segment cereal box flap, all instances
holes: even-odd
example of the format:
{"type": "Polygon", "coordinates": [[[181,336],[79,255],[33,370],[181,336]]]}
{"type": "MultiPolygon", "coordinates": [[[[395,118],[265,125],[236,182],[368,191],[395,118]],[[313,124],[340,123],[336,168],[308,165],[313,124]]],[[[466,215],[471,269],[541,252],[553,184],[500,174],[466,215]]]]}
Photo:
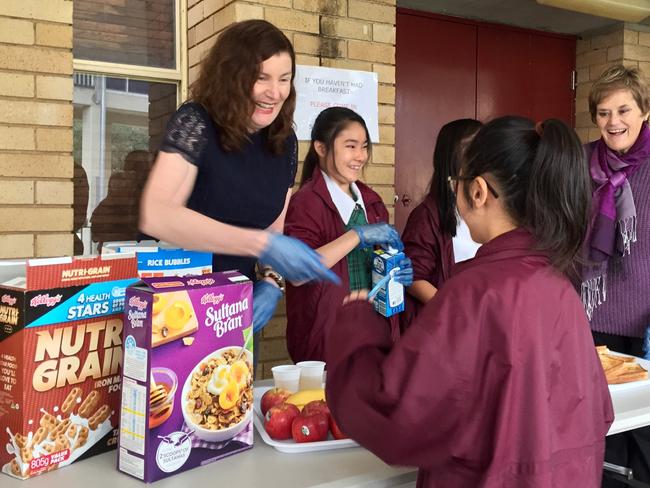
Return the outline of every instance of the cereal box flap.
{"type": "Polygon", "coordinates": [[[159,242],[152,240],[145,240],[141,241],[118,241],[104,242],[102,246],[101,254],[138,252],[157,252],[159,248],[159,242]]]}
{"type": "Polygon", "coordinates": [[[143,278],[142,280],[150,290],[159,292],[164,291],[172,291],[180,289],[195,288],[201,288],[217,286],[230,285],[242,283],[250,283],[249,278],[237,271],[227,271],[225,272],[218,272],[206,274],[198,276],[173,277],[165,277],[143,278]]]}
{"type": "Polygon", "coordinates": [[[83,257],[69,257],[34,259],[28,259],[25,265],[26,287],[29,290],[34,290],[72,286],[85,285],[92,283],[128,279],[137,277],[137,260],[133,254],[110,255],[83,257]]]}

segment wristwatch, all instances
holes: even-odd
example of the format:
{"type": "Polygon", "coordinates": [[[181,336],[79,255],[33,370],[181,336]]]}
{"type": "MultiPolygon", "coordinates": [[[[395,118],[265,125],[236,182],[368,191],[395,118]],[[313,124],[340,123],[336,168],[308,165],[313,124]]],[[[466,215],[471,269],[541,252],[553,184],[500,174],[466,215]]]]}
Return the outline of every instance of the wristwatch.
{"type": "Polygon", "coordinates": [[[266,268],[262,269],[262,278],[270,278],[275,281],[279,288],[284,293],[286,288],[285,285],[285,280],[283,276],[279,273],[271,268],[266,268]]]}

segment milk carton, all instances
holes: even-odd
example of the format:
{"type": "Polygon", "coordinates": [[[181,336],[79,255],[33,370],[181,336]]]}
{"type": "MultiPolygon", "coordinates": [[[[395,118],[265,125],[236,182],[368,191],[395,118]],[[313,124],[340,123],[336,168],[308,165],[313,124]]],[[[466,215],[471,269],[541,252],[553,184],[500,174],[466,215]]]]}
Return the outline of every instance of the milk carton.
{"type": "Polygon", "coordinates": [[[235,270],[192,277],[147,278],[127,290],[125,313],[123,388],[118,458],[118,469],[144,481],[150,482],[215,461],[250,448],[253,444],[252,410],[253,406],[252,299],[252,282],[235,270]]]}
{"type": "Polygon", "coordinates": [[[134,256],[114,256],[35,259],[19,262],[0,261],[0,467],[4,473],[23,479],[66,466],[75,461],[116,448],[120,397],[120,371],[122,363],[122,319],[126,287],[137,281],[136,260],[134,256]]]}
{"type": "MultiPolygon", "coordinates": [[[[383,316],[389,317],[404,310],[404,286],[392,279],[386,284],[380,288],[373,301],[374,309],[383,316]]],[[[405,257],[404,253],[391,248],[388,250],[379,249],[374,251],[372,278],[373,286],[387,276],[392,275],[399,269],[398,264],[405,257]]]]}

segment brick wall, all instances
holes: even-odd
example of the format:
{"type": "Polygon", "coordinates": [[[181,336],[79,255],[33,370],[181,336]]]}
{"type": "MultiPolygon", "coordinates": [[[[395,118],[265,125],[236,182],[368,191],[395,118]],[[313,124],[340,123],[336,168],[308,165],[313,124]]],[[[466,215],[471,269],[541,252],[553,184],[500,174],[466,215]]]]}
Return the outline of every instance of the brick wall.
{"type": "Polygon", "coordinates": [[[72,0],[1,0],[0,5],[0,207],[3,217],[0,221],[0,258],[63,255],[73,253],[73,210],[72,113],[72,0]]]}
{"type": "Polygon", "coordinates": [[[591,120],[588,105],[588,94],[593,83],[605,69],[615,64],[622,64],[629,66],[641,68],[650,80],[650,29],[644,26],[625,24],[620,24],[606,31],[600,31],[584,35],[582,39],[577,42],[576,65],[578,85],[576,91],[576,131],[583,142],[591,141],[600,138],[600,133],[591,120]]]}
{"type": "MultiPolygon", "coordinates": [[[[249,2],[216,0],[188,0],[188,46],[189,82],[196,80],[201,59],[214,42],[218,33],[231,22],[255,18],[268,20],[283,30],[292,41],[296,52],[298,64],[320,66],[377,72],[379,81],[379,105],[380,143],[373,146],[373,159],[365,174],[365,180],[380,194],[392,213],[394,189],[395,91],[395,34],[396,0],[258,0],[249,2]]],[[[284,302],[278,308],[279,312],[265,329],[260,347],[260,365],[257,372],[258,377],[270,377],[270,367],[289,361],[285,343],[286,320],[284,302]]],[[[303,141],[299,145],[300,159],[306,154],[308,143],[303,141]]]]}

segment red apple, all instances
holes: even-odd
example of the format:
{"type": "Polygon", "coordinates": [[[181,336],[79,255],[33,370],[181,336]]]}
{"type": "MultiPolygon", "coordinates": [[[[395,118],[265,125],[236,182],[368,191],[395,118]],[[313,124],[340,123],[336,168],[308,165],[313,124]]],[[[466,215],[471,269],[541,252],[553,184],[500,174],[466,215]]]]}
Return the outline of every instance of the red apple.
{"type": "Polygon", "coordinates": [[[322,441],[327,439],[328,431],[328,418],[326,414],[318,412],[303,414],[302,412],[293,420],[291,432],[294,441],[298,443],[322,441]]]}
{"type": "Polygon", "coordinates": [[[303,414],[316,412],[325,414],[329,418],[330,414],[330,410],[325,400],[313,400],[305,405],[302,411],[303,414]]]}
{"type": "Polygon", "coordinates": [[[270,408],[267,412],[264,419],[264,428],[272,439],[281,440],[291,439],[292,434],[292,424],[295,418],[299,415],[300,411],[295,405],[286,403],[281,403],[270,408]]]}
{"type": "Polygon", "coordinates": [[[330,431],[331,431],[334,438],[338,440],[342,439],[346,439],[349,437],[341,431],[338,425],[334,419],[330,414],[329,421],[329,425],[330,431]]]}
{"type": "Polygon", "coordinates": [[[265,415],[270,408],[276,405],[283,403],[292,393],[285,389],[277,388],[273,388],[266,391],[263,395],[261,399],[260,406],[262,414],[265,415]]]}

